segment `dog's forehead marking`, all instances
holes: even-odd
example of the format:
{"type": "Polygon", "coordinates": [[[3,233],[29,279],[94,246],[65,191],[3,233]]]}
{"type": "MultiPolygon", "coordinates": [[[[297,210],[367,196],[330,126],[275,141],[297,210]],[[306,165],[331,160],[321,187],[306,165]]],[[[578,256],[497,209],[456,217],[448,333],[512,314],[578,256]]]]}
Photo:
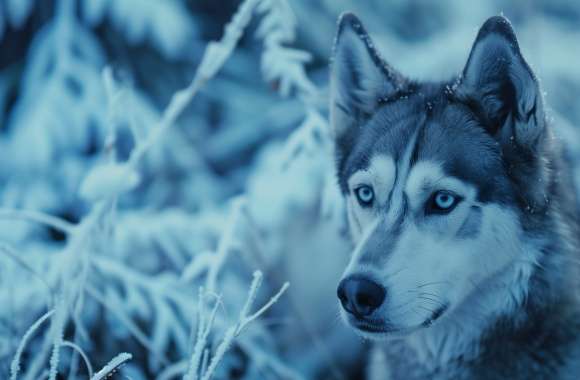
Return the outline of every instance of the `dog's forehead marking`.
{"type": "Polygon", "coordinates": [[[419,129],[417,129],[410,138],[397,165],[397,173],[389,201],[389,206],[386,218],[387,225],[391,225],[398,222],[403,215],[407,207],[407,198],[405,192],[405,184],[410,171],[412,162],[411,162],[414,151],[415,151],[419,133],[419,129]]]}

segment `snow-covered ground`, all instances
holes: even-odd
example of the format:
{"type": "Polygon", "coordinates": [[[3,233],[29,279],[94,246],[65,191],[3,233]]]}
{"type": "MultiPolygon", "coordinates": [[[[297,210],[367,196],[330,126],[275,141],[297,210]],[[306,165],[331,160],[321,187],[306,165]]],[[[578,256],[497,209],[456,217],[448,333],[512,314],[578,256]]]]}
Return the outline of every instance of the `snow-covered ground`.
{"type": "Polygon", "coordinates": [[[333,172],[332,146],[327,118],[328,61],[338,15],[347,9],[359,14],[386,58],[404,74],[415,78],[444,79],[460,71],[478,29],[487,17],[502,13],[513,21],[524,54],[541,80],[556,132],[566,145],[580,187],[580,3],[572,0],[505,1],[335,0],[146,0],[1,0],[0,5],[0,379],[66,379],[106,378],[111,369],[131,379],[217,378],[269,379],[360,378],[360,354],[368,347],[339,321],[335,287],[349,254],[340,199],[333,172]]]}

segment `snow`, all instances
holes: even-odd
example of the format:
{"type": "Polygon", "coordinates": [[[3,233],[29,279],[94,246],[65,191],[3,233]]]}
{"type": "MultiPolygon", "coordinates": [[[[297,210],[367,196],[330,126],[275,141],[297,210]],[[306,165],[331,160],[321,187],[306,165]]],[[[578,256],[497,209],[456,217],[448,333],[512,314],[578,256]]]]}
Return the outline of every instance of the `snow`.
{"type": "Polygon", "coordinates": [[[80,195],[88,201],[94,202],[100,200],[119,196],[131,190],[137,186],[139,182],[139,174],[133,170],[129,165],[125,164],[112,163],[97,166],[88,174],[81,184],[80,189],[80,195]]]}
{"type": "Polygon", "coordinates": [[[478,28],[487,17],[502,12],[513,20],[524,54],[540,78],[558,139],[565,145],[580,189],[580,71],[575,54],[580,35],[580,5],[574,1],[539,1],[526,6],[500,6],[494,2],[467,2],[460,0],[432,2],[389,1],[364,3],[352,0],[252,0],[232,2],[209,0],[58,0],[54,1],[8,0],[0,3],[0,306],[0,378],[37,379],[44,373],[52,378],[87,379],[95,367],[94,379],[105,378],[113,367],[124,377],[136,380],[189,378],[300,379],[344,377],[364,346],[337,318],[336,285],[350,252],[341,197],[334,174],[333,147],[327,109],[329,55],[338,15],[350,9],[360,17],[386,61],[404,74],[421,79],[441,79],[460,71],[478,28]]]}

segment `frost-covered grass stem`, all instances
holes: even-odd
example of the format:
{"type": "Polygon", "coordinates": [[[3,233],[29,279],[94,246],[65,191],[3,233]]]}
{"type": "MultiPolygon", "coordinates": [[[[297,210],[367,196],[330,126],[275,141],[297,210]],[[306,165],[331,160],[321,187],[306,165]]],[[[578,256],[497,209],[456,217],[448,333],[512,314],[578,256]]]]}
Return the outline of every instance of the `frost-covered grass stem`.
{"type": "MultiPolygon", "coordinates": [[[[253,314],[249,314],[252,307],[257,297],[258,292],[263,280],[263,274],[259,271],[255,271],[253,275],[253,280],[250,286],[246,301],[240,312],[239,318],[235,325],[230,327],[226,330],[225,334],[210,360],[206,370],[204,370],[204,356],[209,357],[203,354],[205,346],[206,348],[208,335],[213,326],[215,315],[220,298],[217,299],[207,322],[202,323],[200,318],[198,324],[198,338],[194,352],[191,358],[188,372],[184,375],[184,380],[198,380],[201,375],[201,380],[210,380],[222,359],[232,346],[235,340],[250,323],[254,321],[266,312],[270,307],[276,303],[289,287],[289,283],[285,283],[273,297],[253,314]]],[[[202,297],[203,290],[200,290],[200,297],[202,297]]]]}
{"type": "Polygon", "coordinates": [[[20,342],[15,355],[11,363],[10,369],[11,375],[10,380],[16,380],[21,368],[21,358],[25,348],[33,334],[35,333],[42,324],[42,323],[48,319],[53,315],[55,310],[54,309],[49,311],[40,317],[26,332],[20,342]]]}
{"type": "Polygon", "coordinates": [[[107,365],[106,365],[93,376],[89,380],[103,380],[109,378],[113,372],[117,371],[120,367],[128,361],[132,359],[132,354],[123,352],[117,355],[112,359],[111,359],[107,365]]]}

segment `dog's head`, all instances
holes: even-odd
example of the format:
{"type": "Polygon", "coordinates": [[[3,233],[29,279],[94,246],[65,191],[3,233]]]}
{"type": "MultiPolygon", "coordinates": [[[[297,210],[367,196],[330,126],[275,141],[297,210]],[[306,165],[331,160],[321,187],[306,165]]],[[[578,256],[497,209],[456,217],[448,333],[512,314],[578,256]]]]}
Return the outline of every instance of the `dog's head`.
{"type": "Polygon", "coordinates": [[[500,314],[522,301],[537,257],[525,236],[527,215],[544,212],[547,205],[547,165],[541,157],[549,139],[538,82],[520,52],[514,32],[508,20],[502,17],[492,17],[481,28],[461,76],[452,82],[420,83],[406,79],[383,60],[359,20],[353,14],[344,14],[339,22],[331,71],[331,121],[334,129],[338,180],[345,198],[350,231],[356,247],[338,289],[342,315],[360,334],[373,338],[395,334],[399,335],[426,328],[446,318],[458,318],[471,312],[500,314]]]}

